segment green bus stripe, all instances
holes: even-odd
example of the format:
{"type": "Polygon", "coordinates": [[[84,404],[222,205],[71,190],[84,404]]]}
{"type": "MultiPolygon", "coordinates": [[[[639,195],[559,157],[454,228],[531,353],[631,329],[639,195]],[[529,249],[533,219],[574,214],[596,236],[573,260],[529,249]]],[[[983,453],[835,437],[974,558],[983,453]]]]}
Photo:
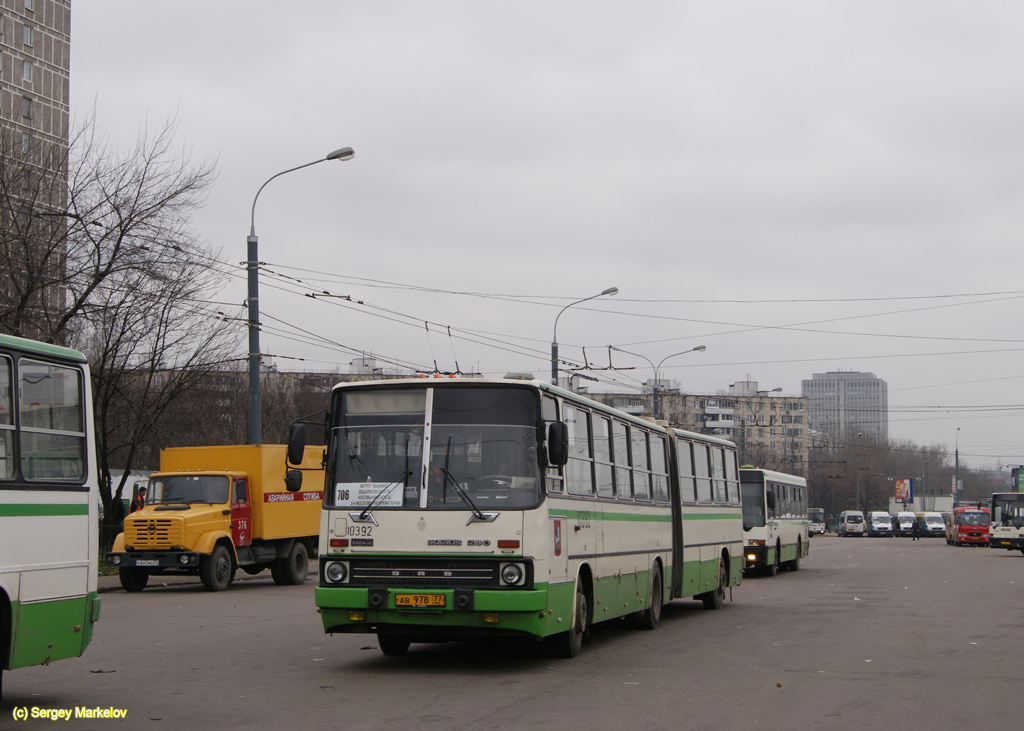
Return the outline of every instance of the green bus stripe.
{"type": "MultiPolygon", "coordinates": [[[[569,519],[584,519],[595,520],[600,519],[612,521],[639,522],[672,522],[670,513],[646,514],[618,513],[602,513],[596,510],[589,511],[564,510],[550,513],[550,517],[554,518],[563,517],[569,519]]],[[[741,514],[737,512],[730,512],[726,513],[686,513],[682,516],[684,520],[736,520],[741,518],[741,514]]]]}
{"type": "Polygon", "coordinates": [[[0,504],[0,518],[7,517],[63,516],[78,515],[87,515],[89,511],[88,504],[0,504]]]}
{"type": "Polygon", "coordinates": [[[731,512],[727,513],[683,513],[683,520],[736,520],[741,518],[741,513],[735,512],[731,512]]]}
{"type": "Polygon", "coordinates": [[[616,513],[601,513],[597,510],[589,511],[563,510],[556,512],[552,512],[549,517],[556,518],[560,518],[590,520],[599,520],[597,519],[624,521],[639,522],[671,522],[671,514],[638,514],[616,513]]]}

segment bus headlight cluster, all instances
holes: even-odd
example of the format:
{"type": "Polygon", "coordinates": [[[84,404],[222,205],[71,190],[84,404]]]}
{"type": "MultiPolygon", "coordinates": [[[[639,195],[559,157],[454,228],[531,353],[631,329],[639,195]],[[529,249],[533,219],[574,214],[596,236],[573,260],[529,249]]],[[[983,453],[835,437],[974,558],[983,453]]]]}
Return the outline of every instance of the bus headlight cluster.
{"type": "Polygon", "coordinates": [[[345,562],[335,561],[327,564],[325,568],[324,573],[326,580],[331,583],[344,583],[348,578],[348,568],[345,562]]]}
{"type": "Polygon", "coordinates": [[[514,586],[519,585],[523,583],[526,575],[523,565],[514,563],[503,564],[500,570],[500,576],[502,584],[514,586]]]}

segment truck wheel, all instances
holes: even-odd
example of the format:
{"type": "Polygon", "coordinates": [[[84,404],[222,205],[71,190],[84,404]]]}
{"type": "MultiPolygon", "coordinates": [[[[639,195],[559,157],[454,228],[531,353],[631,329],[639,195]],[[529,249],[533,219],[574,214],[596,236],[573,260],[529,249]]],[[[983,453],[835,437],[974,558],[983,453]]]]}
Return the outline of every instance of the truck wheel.
{"type": "Polygon", "coordinates": [[[288,583],[285,578],[284,571],[282,565],[286,559],[276,559],[271,563],[270,568],[272,579],[276,585],[285,585],[288,583]]]}
{"type": "Polygon", "coordinates": [[[288,557],[282,560],[282,572],[285,583],[291,585],[300,585],[304,583],[308,574],[308,554],[305,545],[300,542],[296,541],[293,545],[288,557]]]}
{"type": "Polygon", "coordinates": [[[203,559],[200,565],[200,578],[205,588],[209,591],[222,591],[228,588],[234,575],[234,569],[229,551],[222,545],[217,545],[211,554],[203,559]]]}
{"type": "Polygon", "coordinates": [[[140,592],[145,588],[148,582],[149,574],[145,569],[130,567],[121,567],[119,570],[119,577],[121,585],[126,591],[131,593],[140,592]]]}

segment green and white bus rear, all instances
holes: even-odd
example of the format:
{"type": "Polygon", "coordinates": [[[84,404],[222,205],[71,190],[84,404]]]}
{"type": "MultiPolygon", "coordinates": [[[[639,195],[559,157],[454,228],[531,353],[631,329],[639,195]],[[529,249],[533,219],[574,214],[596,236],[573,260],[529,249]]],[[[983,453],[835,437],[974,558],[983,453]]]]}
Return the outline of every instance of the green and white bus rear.
{"type": "Polygon", "coordinates": [[[98,497],[89,370],[84,355],[70,349],[0,334],[0,672],[80,656],[92,638],[93,623],[98,619],[100,603],[97,593],[98,497]]]}
{"type": "Polygon", "coordinates": [[[742,540],[735,448],[728,442],[672,431],[536,380],[403,379],[338,385],[333,391],[328,421],[326,486],[320,536],[320,579],[315,600],[326,632],[376,633],[384,654],[403,654],[411,643],[513,635],[547,640],[557,655],[574,657],[593,623],[630,615],[648,629],[657,626],[664,602],[694,596],[713,609],[722,605],[728,587],[741,582],[742,540]]]}
{"type": "Polygon", "coordinates": [[[799,569],[800,560],[809,554],[809,524],[806,480],[802,477],[760,469],[742,468],[740,474],[743,508],[745,567],[749,570],[762,570],[773,577],[782,566],[794,571],[799,569]]]}
{"type": "Polygon", "coordinates": [[[989,546],[996,549],[1019,550],[1024,554],[1024,493],[996,493],[991,495],[991,522],[989,538],[989,546]]]}

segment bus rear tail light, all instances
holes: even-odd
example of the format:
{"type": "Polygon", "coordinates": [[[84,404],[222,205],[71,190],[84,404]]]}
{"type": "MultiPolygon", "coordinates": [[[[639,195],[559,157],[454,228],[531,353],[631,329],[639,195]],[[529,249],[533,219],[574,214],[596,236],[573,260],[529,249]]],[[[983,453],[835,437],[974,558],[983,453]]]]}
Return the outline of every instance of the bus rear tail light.
{"type": "Polygon", "coordinates": [[[497,541],[498,548],[513,549],[520,547],[520,541],[517,539],[502,539],[497,541]]]}

